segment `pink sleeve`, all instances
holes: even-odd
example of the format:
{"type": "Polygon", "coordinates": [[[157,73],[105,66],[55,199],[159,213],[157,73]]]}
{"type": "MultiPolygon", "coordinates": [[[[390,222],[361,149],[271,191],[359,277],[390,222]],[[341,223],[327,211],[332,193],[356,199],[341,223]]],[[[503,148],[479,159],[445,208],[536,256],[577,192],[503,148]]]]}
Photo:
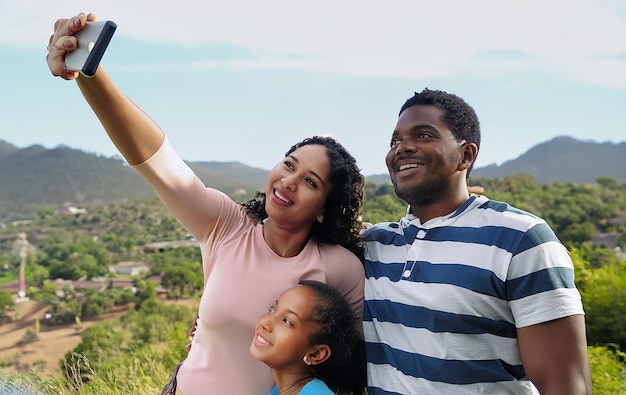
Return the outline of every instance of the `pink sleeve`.
{"type": "Polygon", "coordinates": [[[221,192],[211,188],[207,188],[191,169],[178,155],[174,150],[166,138],[164,143],[155,154],[143,163],[133,166],[152,186],[161,200],[183,226],[199,241],[205,241],[213,231],[225,205],[237,205],[230,198],[221,192]]]}

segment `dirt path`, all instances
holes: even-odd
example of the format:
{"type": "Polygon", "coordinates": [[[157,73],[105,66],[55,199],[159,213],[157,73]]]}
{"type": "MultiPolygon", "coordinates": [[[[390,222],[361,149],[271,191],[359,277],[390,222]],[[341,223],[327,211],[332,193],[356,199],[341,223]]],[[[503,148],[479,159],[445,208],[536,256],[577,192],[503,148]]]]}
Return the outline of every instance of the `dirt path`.
{"type": "Polygon", "coordinates": [[[123,315],[125,311],[106,315],[95,320],[82,322],[80,329],[76,324],[48,327],[40,324],[39,340],[22,346],[18,344],[24,337],[28,329],[34,332],[36,318],[43,322],[45,311],[51,307],[45,304],[29,301],[18,303],[15,307],[15,320],[0,327],[0,361],[11,364],[6,368],[0,368],[0,374],[8,374],[23,373],[38,369],[36,362],[41,361],[46,363],[42,372],[43,377],[52,376],[59,377],[60,373],[59,364],[65,354],[81,342],[80,332],[105,318],[110,318],[123,315]]]}

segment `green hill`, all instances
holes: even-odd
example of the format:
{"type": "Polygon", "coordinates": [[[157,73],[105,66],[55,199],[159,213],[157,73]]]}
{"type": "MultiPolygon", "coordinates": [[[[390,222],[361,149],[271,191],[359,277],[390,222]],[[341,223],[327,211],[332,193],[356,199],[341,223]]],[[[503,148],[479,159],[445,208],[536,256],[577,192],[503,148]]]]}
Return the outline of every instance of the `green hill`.
{"type": "MultiPolygon", "coordinates": [[[[0,139],[0,223],[16,220],[33,218],[39,210],[57,210],[65,206],[89,207],[102,204],[129,201],[154,196],[154,192],[147,183],[118,157],[105,157],[64,146],[49,149],[36,145],[22,149],[0,139]]],[[[533,177],[537,183],[570,182],[581,184],[593,183],[599,177],[611,177],[620,182],[626,182],[626,172],[622,163],[626,155],[626,142],[617,144],[578,140],[562,136],[535,146],[519,157],[499,165],[491,165],[473,170],[471,177],[500,179],[513,174],[527,174],[533,177]]],[[[189,162],[190,166],[207,185],[223,191],[239,202],[254,196],[255,191],[263,189],[268,171],[248,166],[239,162],[189,162]]],[[[380,185],[390,182],[387,174],[367,175],[367,180],[380,185]]]]}

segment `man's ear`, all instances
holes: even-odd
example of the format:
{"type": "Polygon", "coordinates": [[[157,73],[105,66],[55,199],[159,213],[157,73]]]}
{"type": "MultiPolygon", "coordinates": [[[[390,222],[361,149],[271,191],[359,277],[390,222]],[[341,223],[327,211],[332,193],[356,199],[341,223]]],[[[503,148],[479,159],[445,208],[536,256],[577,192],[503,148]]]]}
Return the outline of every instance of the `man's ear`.
{"type": "Polygon", "coordinates": [[[318,344],[311,347],[307,353],[306,356],[311,365],[317,365],[322,363],[330,358],[331,354],[331,349],[328,345],[324,344],[318,344]]]}
{"type": "Polygon", "coordinates": [[[460,146],[461,151],[461,155],[458,167],[459,172],[460,171],[469,169],[476,160],[478,152],[478,146],[474,143],[465,143],[461,148],[460,146]]]}

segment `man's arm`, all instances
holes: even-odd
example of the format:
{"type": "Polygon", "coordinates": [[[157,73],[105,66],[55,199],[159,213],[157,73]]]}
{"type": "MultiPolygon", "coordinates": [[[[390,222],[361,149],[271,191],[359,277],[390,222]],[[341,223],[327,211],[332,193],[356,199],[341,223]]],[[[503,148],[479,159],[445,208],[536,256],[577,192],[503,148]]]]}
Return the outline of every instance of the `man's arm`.
{"type": "Polygon", "coordinates": [[[518,329],[517,333],[523,365],[528,376],[538,389],[542,395],[588,395],[592,393],[590,370],[587,349],[584,315],[575,315],[551,321],[518,329]]]}

